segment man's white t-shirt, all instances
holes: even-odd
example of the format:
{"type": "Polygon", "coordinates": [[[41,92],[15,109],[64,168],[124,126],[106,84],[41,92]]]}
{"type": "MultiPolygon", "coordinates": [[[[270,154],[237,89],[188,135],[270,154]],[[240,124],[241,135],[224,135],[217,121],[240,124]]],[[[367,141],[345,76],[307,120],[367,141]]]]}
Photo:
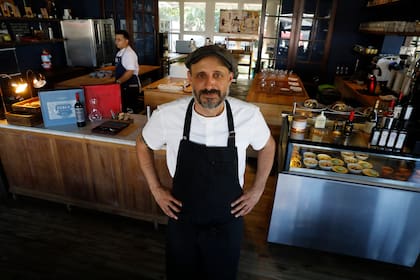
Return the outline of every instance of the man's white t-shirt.
{"type": "Polygon", "coordinates": [[[121,62],[125,69],[128,70],[134,70],[134,75],[138,75],[139,69],[138,61],[138,57],[134,50],[129,46],[126,47],[126,48],[119,50],[116,56],[118,57],[122,57],[121,62]]]}
{"type": "MultiPolygon", "coordinates": [[[[184,122],[187,108],[192,97],[188,97],[158,106],[145,126],[142,133],[144,140],[151,149],[156,150],[166,148],[167,165],[172,178],[175,173],[179,144],[183,135],[184,122]]],[[[235,130],[235,141],[238,153],[238,170],[239,182],[243,187],[246,158],[246,149],[250,144],[254,150],[259,150],[263,148],[267,142],[270,136],[270,131],[258,107],[252,104],[230,97],[227,98],[231,106],[235,130]]],[[[200,115],[193,110],[192,115],[190,135],[190,141],[208,146],[227,146],[228,130],[226,108],[220,116],[212,117],[204,117],[200,115]]]]}

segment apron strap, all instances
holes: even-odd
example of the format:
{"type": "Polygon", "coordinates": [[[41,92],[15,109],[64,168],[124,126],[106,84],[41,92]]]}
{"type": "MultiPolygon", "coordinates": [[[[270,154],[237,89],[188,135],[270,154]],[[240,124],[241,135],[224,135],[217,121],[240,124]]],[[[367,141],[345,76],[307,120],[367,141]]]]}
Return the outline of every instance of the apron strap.
{"type": "MultiPolygon", "coordinates": [[[[228,147],[235,147],[235,134],[233,118],[231,107],[228,101],[229,100],[225,100],[228,125],[229,136],[228,137],[228,147]]],[[[187,108],[184,123],[183,139],[185,140],[189,140],[192,115],[192,111],[194,100],[194,98],[192,98],[187,108]]]]}
{"type": "Polygon", "coordinates": [[[228,140],[228,147],[235,147],[235,133],[234,126],[233,117],[230,104],[229,104],[228,100],[225,100],[227,116],[228,126],[229,133],[228,140]]]}
{"type": "Polygon", "coordinates": [[[187,109],[185,117],[184,124],[183,139],[185,140],[189,140],[190,130],[191,121],[192,117],[192,111],[194,100],[194,98],[192,98],[187,108],[187,109]]]}

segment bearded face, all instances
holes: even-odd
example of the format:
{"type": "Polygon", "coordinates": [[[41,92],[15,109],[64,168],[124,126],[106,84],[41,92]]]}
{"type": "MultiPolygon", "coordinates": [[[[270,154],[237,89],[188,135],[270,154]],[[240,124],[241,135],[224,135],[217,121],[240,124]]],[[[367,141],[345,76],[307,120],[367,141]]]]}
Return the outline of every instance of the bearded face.
{"type": "Polygon", "coordinates": [[[202,59],[196,63],[191,65],[191,69],[188,73],[188,79],[192,86],[195,100],[199,108],[195,108],[201,114],[207,116],[212,116],[219,113],[223,110],[223,102],[228,95],[231,82],[233,78],[233,74],[224,64],[219,58],[211,56],[202,59]]]}
{"type": "Polygon", "coordinates": [[[216,108],[221,104],[223,103],[225,99],[229,94],[229,87],[225,92],[221,92],[221,90],[215,89],[204,89],[197,91],[193,90],[193,92],[196,102],[200,104],[203,108],[208,109],[212,109],[216,108]]]}

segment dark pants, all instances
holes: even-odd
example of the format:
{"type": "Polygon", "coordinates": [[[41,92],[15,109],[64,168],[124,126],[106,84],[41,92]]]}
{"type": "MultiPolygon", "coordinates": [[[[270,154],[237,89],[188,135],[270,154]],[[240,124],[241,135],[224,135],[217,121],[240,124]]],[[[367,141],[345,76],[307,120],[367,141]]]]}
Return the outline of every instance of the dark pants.
{"type": "Polygon", "coordinates": [[[200,226],[191,224],[187,222],[180,222],[171,219],[168,224],[166,256],[167,268],[167,280],[176,280],[180,279],[185,280],[193,279],[208,280],[232,280],[236,279],[237,272],[239,261],[241,244],[243,233],[243,219],[239,218],[228,223],[217,226],[200,226]]]}
{"type": "Polygon", "coordinates": [[[121,100],[122,98],[122,108],[123,112],[127,112],[127,108],[131,109],[134,113],[139,113],[142,109],[143,105],[141,101],[140,100],[140,94],[139,90],[140,90],[138,86],[130,86],[130,85],[126,87],[122,87],[121,93],[122,95],[121,100]]]}

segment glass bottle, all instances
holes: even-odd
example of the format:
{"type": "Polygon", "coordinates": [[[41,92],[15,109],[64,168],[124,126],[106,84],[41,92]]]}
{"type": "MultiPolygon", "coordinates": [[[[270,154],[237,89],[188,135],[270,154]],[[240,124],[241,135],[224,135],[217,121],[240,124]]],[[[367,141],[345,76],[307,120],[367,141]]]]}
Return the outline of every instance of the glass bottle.
{"type": "Polygon", "coordinates": [[[377,126],[378,118],[379,103],[380,103],[379,99],[377,100],[376,101],[373,110],[370,112],[368,117],[366,121],[365,122],[364,131],[367,133],[371,134],[373,127],[377,126]]]}
{"type": "Polygon", "coordinates": [[[399,97],[396,102],[393,110],[393,114],[394,118],[398,119],[400,116],[402,112],[403,107],[402,105],[403,91],[401,91],[399,95],[399,97]]]}
{"type": "Polygon", "coordinates": [[[76,101],[74,107],[75,108],[76,122],[78,127],[84,127],[86,124],[85,117],[85,113],[83,104],[81,103],[79,94],[77,91],[76,96],[76,101]]]}
{"type": "Polygon", "coordinates": [[[380,137],[379,139],[378,146],[383,147],[387,144],[388,138],[390,131],[390,127],[391,129],[393,119],[388,117],[386,118],[385,119],[385,123],[381,131],[380,137]]]}
{"type": "Polygon", "coordinates": [[[349,117],[345,123],[344,128],[344,135],[346,136],[350,136],[352,133],[354,124],[353,123],[354,118],[355,114],[355,111],[351,111],[349,117]]]}
{"type": "Polygon", "coordinates": [[[324,111],[321,111],[321,115],[320,113],[315,119],[315,123],[314,126],[315,128],[319,128],[321,129],[325,128],[326,122],[326,116],[324,115],[324,111]]]}
{"type": "Polygon", "coordinates": [[[92,121],[97,121],[102,120],[102,115],[100,111],[99,110],[98,103],[98,99],[96,98],[91,98],[89,102],[90,102],[91,106],[91,111],[89,114],[89,120],[92,121]]]}
{"type": "Polygon", "coordinates": [[[399,132],[396,140],[395,143],[394,149],[397,151],[399,151],[404,147],[405,141],[407,137],[407,129],[408,121],[404,121],[402,127],[399,132]]]}
{"type": "Polygon", "coordinates": [[[371,146],[377,146],[379,141],[381,132],[381,128],[378,121],[375,125],[372,129],[369,143],[370,143],[371,146]]]}
{"type": "Polygon", "coordinates": [[[398,125],[398,120],[394,118],[393,123],[391,127],[387,141],[386,147],[390,149],[392,149],[394,146],[396,142],[398,135],[398,129],[399,123],[398,125]]]}

